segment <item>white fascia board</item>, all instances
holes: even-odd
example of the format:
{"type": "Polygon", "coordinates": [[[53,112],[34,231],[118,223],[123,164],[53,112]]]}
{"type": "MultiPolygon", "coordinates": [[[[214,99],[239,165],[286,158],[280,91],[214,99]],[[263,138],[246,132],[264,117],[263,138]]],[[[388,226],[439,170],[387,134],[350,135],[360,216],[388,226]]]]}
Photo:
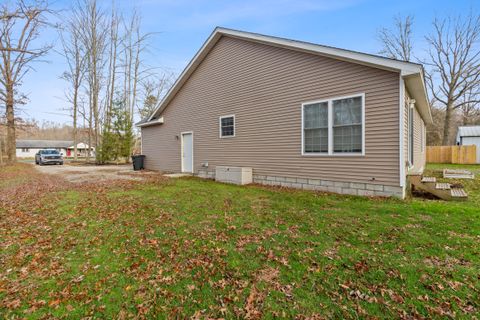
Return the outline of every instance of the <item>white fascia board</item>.
{"type": "Polygon", "coordinates": [[[430,104],[428,100],[426,91],[425,82],[423,77],[423,73],[415,74],[403,77],[405,84],[406,88],[413,99],[415,99],[418,110],[422,118],[426,124],[433,124],[433,119],[431,113],[430,104]]]}
{"type": "Polygon", "coordinates": [[[150,121],[136,125],[136,126],[141,128],[155,125],[159,125],[164,123],[164,118],[162,117],[159,118],[152,121],[150,121]]]}

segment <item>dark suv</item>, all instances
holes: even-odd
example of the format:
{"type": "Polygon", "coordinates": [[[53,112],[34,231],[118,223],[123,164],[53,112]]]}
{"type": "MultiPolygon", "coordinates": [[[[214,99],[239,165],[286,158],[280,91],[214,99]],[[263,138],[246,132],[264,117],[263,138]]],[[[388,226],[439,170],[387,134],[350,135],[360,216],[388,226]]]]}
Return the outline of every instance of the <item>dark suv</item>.
{"type": "Polygon", "coordinates": [[[48,163],[63,165],[64,161],[63,160],[62,154],[60,154],[57,150],[53,149],[43,149],[38,152],[35,156],[35,163],[39,165],[50,164],[48,163]]]}

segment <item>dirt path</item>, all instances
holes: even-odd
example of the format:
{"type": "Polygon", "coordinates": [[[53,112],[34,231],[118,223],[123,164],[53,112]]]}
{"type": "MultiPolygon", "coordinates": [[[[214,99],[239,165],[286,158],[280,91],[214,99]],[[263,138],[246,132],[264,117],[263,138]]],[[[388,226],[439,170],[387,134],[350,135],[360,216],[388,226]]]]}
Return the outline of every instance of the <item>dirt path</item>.
{"type": "Polygon", "coordinates": [[[156,175],[160,175],[160,173],[151,171],[134,171],[131,165],[104,165],[100,166],[88,165],[76,165],[74,166],[66,164],[67,165],[56,165],[34,166],[39,172],[47,174],[58,175],[70,182],[77,183],[101,181],[122,180],[142,180],[148,177],[152,177],[156,175]]]}

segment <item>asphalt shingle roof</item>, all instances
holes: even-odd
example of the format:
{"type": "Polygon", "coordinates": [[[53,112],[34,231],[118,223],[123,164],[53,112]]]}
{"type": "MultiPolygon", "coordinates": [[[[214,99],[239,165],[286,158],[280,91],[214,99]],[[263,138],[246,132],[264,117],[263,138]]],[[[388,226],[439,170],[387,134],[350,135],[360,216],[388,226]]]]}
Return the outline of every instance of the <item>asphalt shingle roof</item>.
{"type": "Polygon", "coordinates": [[[16,147],[19,148],[67,148],[72,146],[73,145],[73,141],[56,140],[17,140],[16,143],[16,147]]]}

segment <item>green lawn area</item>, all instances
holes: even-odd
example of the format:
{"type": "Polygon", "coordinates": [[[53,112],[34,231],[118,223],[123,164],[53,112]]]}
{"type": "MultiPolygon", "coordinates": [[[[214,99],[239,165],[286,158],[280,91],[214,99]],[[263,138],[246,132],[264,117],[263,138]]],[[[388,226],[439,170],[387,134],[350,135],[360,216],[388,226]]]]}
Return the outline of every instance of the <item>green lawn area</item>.
{"type": "MultiPolygon", "coordinates": [[[[74,186],[34,172],[32,167],[24,164],[0,169],[0,318],[131,318],[137,315],[141,318],[296,318],[300,319],[347,318],[472,318],[480,313],[480,166],[469,167],[477,174],[475,181],[462,181],[471,198],[465,202],[448,202],[413,198],[405,201],[390,199],[375,199],[253,186],[233,186],[195,178],[167,179],[159,178],[148,181],[74,186]]],[[[427,167],[428,173],[436,175],[445,165],[427,167]]]]}

